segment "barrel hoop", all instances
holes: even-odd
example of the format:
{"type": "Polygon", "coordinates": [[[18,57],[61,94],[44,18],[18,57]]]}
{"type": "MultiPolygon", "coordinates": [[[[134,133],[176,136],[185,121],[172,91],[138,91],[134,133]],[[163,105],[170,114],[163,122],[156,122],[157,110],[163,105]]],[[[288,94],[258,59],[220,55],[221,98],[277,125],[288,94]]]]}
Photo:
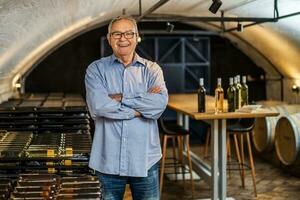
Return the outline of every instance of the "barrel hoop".
{"type": "MultiPolygon", "coordinates": [[[[299,141],[299,135],[298,137],[299,133],[298,128],[297,128],[295,120],[293,119],[289,116],[289,119],[290,117],[293,122],[292,125],[293,130],[295,134],[295,140],[296,150],[300,149],[299,148],[298,142],[296,141],[299,141]]],[[[296,151],[295,157],[295,161],[297,159],[299,155],[299,151],[296,151]]]]}
{"type": "MultiPolygon", "coordinates": [[[[300,143],[299,145],[300,141],[299,142],[300,138],[300,133],[299,131],[300,127],[298,127],[295,125],[296,126],[295,129],[296,130],[297,130],[296,134],[295,135],[295,139],[296,149],[298,149],[296,156],[297,160],[299,158],[300,154],[300,148],[299,150],[300,146],[300,143]]],[[[296,117],[300,122],[300,113],[297,113],[293,116],[297,116],[296,117]]]]}
{"type": "Polygon", "coordinates": [[[272,143],[274,142],[272,142],[274,137],[273,136],[273,131],[274,131],[272,126],[273,126],[274,121],[273,120],[271,117],[266,117],[266,118],[265,122],[266,120],[267,135],[267,139],[266,143],[267,143],[264,149],[262,150],[264,151],[268,149],[272,148],[272,143]]]}
{"type": "MultiPolygon", "coordinates": [[[[278,122],[281,118],[285,118],[289,121],[293,131],[295,134],[295,140],[299,139],[298,138],[298,130],[295,124],[295,121],[291,118],[293,117],[288,116],[284,116],[282,117],[278,120],[278,122]]],[[[298,150],[296,153],[294,158],[293,163],[287,163],[281,155],[279,150],[276,148],[280,148],[276,146],[279,146],[277,145],[276,144],[276,142],[275,142],[276,150],[279,157],[281,161],[282,162],[284,163],[282,164],[289,165],[295,164],[294,163],[298,157],[299,153],[298,150]]],[[[296,142],[296,150],[298,149],[298,145],[296,142]]]]}

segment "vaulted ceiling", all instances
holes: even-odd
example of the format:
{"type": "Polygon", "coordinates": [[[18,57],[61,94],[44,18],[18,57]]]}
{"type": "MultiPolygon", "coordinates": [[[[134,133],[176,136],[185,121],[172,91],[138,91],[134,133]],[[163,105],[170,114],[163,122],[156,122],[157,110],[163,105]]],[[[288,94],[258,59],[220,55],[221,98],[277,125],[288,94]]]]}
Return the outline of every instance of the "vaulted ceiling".
{"type": "Polygon", "coordinates": [[[208,9],[212,2],[211,0],[141,0],[93,0],[47,0],[43,1],[37,0],[0,0],[0,100],[13,91],[13,84],[37,63],[55,49],[67,41],[86,31],[106,25],[110,19],[125,12],[130,15],[141,16],[140,20],[162,21],[175,20],[194,25],[204,29],[217,32],[222,36],[228,38],[233,42],[259,66],[265,69],[268,78],[284,77],[288,79],[300,79],[300,5],[298,0],[223,0],[223,4],[220,9],[215,15],[209,12],[208,9]],[[236,29],[239,20],[244,26],[244,31],[239,33],[236,29]],[[224,10],[222,19],[220,10],[224,10]]]}

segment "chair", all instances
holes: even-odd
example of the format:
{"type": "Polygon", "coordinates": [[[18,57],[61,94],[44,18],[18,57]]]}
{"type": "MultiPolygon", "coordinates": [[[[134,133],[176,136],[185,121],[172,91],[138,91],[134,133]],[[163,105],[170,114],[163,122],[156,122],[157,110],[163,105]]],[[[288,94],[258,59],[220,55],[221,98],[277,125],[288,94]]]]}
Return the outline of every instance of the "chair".
{"type": "Polygon", "coordinates": [[[244,168],[245,164],[244,147],[244,136],[245,134],[248,152],[249,162],[250,166],[249,167],[251,171],[252,178],[255,197],[257,197],[256,182],[256,177],[254,163],[250,138],[250,134],[252,134],[254,126],[255,119],[253,118],[243,118],[234,123],[227,126],[227,133],[233,135],[235,145],[236,149],[240,148],[240,151],[237,151],[237,157],[241,168],[240,172],[241,172],[242,185],[244,188],[245,184],[245,172],[244,168]],[[238,138],[237,140],[238,135],[240,138],[240,144],[238,144],[238,138]]]}
{"type": "MultiPolygon", "coordinates": [[[[228,124],[226,129],[227,133],[227,152],[228,162],[230,162],[230,153],[231,155],[230,141],[229,139],[231,135],[233,136],[235,149],[236,154],[239,165],[239,169],[241,177],[242,185],[242,187],[245,187],[245,170],[244,165],[245,167],[244,145],[244,134],[246,138],[246,145],[247,143],[249,161],[253,184],[254,192],[255,197],[257,197],[255,170],[253,158],[251,145],[250,138],[250,133],[251,135],[254,127],[255,118],[244,118],[242,119],[228,120],[227,122],[228,124]],[[240,144],[238,141],[238,135],[240,138],[240,144]]],[[[207,156],[208,149],[210,137],[210,134],[208,134],[206,139],[205,150],[205,156],[207,156]]]]}
{"type": "MultiPolygon", "coordinates": [[[[160,131],[162,138],[163,143],[162,144],[162,156],[160,172],[160,193],[162,192],[163,186],[163,179],[166,165],[167,153],[167,143],[169,139],[172,139],[172,146],[173,155],[174,159],[178,160],[182,170],[181,171],[184,180],[185,167],[184,162],[183,156],[184,144],[184,139],[185,141],[186,147],[186,151],[187,159],[189,167],[189,171],[191,180],[192,193],[192,197],[194,197],[194,184],[192,172],[192,164],[190,155],[190,151],[189,138],[190,133],[182,127],[176,124],[170,123],[163,120],[162,116],[158,121],[159,123],[160,131]],[[177,141],[178,159],[176,156],[176,139],[177,141]]],[[[177,167],[176,163],[172,163],[174,164],[175,175],[177,175],[177,167]]]]}

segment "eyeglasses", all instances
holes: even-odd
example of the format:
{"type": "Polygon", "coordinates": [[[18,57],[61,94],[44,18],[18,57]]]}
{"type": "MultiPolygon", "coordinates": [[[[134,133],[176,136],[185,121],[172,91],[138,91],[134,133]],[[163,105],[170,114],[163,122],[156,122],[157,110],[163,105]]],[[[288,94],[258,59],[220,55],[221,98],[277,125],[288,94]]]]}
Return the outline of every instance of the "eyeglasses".
{"type": "Polygon", "coordinates": [[[117,31],[115,32],[110,33],[110,37],[111,36],[115,39],[121,39],[122,35],[127,39],[132,39],[136,33],[132,31],[122,32],[124,33],[120,32],[117,31]]]}

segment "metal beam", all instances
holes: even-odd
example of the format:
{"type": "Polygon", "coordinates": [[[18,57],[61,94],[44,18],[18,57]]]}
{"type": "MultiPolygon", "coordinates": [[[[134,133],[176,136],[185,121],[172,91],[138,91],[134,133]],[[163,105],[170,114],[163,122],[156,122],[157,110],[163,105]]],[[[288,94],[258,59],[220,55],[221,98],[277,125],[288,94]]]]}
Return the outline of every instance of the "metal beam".
{"type": "Polygon", "coordinates": [[[300,15],[300,12],[297,12],[289,14],[281,16],[280,16],[277,18],[278,20],[290,17],[298,15],[300,15]]]}
{"type": "Polygon", "coordinates": [[[274,0],[274,18],[278,18],[279,16],[278,2],[278,0],[274,0]]]}
{"type": "Polygon", "coordinates": [[[139,0],[139,16],[143,15],[142,14],[142,0],[139,0]]]}
{"type": "Polygon", "coordinates": [[[164,22],[198,22],[196,21],[203,22],[273,22],[277,19],[271,18],[265,18],[245,17],[188,17],[182,16],[164,15],[149,15],[142,18],[141,21],[145,21],[164,22]]]}
{"type": "MultiPolygon", "coordinates": [[[[158,2],[142,14],[136,18],[137,20],[138,21],[139,21],[145,17],[145,16],[150,14],[166,3],[170,0],[161,0],[158,2]]],[[[141,4],[140,7],[142,6],[141,4]]]]}
{"type": "Polygon", "coordinates": [[[213,35],[218,35],[218,33],[211,31],[207,31],[191,30],[175,30],[170,33],[164,30],[141,30],[140,33],[143,34],[153,34],[158,35],[156,34],[165,35],[206,35],[204,36],[213,35]]]}
{"type": "MultiPolygon", "coordinates": [[[[294,12],[296,13],[286,14],[288,15],[278,16],[280,17],[273,19],[275,20],[271,22],[277,22],[278,20],[294,16],[299,15],[300,15],[300,12],[294,12]]],[[[265,22],[255,22],[248,24],[244,25],[244,28],[252,26],[263,23],[265,22]]],[[[232,28],[225,30],[225,32],[228,32],[237,30],[237,28],[232,28]]]]}

